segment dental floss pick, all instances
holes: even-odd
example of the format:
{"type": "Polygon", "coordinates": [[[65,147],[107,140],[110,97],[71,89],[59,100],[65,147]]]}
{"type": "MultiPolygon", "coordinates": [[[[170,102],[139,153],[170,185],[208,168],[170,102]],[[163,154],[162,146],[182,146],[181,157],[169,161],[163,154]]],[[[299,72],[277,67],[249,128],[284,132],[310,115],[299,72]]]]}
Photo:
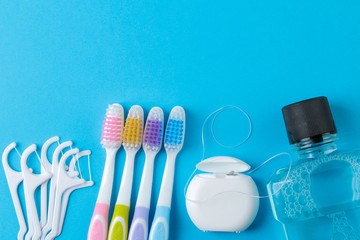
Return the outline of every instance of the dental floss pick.
{"type": "Polygon", "coordinates": [[[69,196],[74,190],[91,186],[94,184],[91,178],[90,157],[91,151],[87,150],[80,152],[73,156],[73,154],[79,151],[78,149],[72,149],[64,154],[63,149],[67,147],[71,147],[71,141],[60,144],[59,137],[55,136],[47,140],[44,144],[41,150],[41,158],[37,152],[35,144],[29,146],[21,155],[16,148],[16,143],[13,142],[6,147],[2,155],[2,162],[20,227],[17,237],[18,240],[28,239],[37,240],[43,235],[48,239],[53,239],[61,233],[66,212],[69,196]],[[41,213],[43,217],[47,213],[52,214],[51,231],[46,237],[47,232],[43,233],[41,226],[42,223],[39,218],[34,195],[36,189],[41,185],[41,213]],[[54,169],[57,169],[58,180],[54,184],[54,178],[51,179],[55,190],[55,200],[54,202],[55,208],[51,207],[47,208],[47,189],[47,185],[54,169]],[[27,166],[26,162],[31,153],[35,153],[40,161],[41,170],[41,174],[34,174],[32,169],[27,166]],[[20,157],[21,172],[18,172],[11,168],[8,161],[9,153],[14,149],[20,157]],[[23,181],[28,222],[28,227],[26,224],[22,208],[17,191],[19,184],[23,181]],[[87,155],[90,181],[86,181],[82,177],[79,161],[78,160],[87,155]],[[57,141],[59,145],[55,150],[53,156],[53,161],[51,164],[47,157],[47,153],[49,146],[57,141]],[[73,157],[68,167],[65,162],[72,154],[73,157]],[[60,153],[62,153],[61,161],[58,160],[60,153]],[[79,171],[75,168],[78,163],[79,171]]]}
{"type": "MultiPolygon", "coordinates": [[[[287,176],[289,175],[292,163],[291,155],[285,152],[277,154],[263,162],[262,164],[250,171],[250,166],[241,160],[224,156],[213,157],[204,160],[205,154],[204,127],[206,123],[211,116],[215,115],[211,123],[211,130],[212,136],[217,143],[223,147],[232,148],[240,146],[248,140],[252,132],[252,124],[249,115],[243,110],[236,106],[229,105],[216,110],[207,117],[204,122],[202,128],[202,132],[203,160],[199,163],[187,182],[184,190],[184,194],[186,201],[186,206],[190,217],[194,224],[200,229],[204,231],[230,231],[239,232],[245,230],[253,221],[258,211],[259,199],[269,197],[269,195],[265,196],[259,196],[256,184],[250,176],[244,174],[245,172],[248,174],[253,173],[273,159],[284,154],[290,157],[290,167],[288,171],[287,176]],[[214,133],[214,123],[217,116],[222,112],[232,108],[240,110],[247,118],[249,122],[249,131],[247,137],[242,141],[236,145],[230,146],[222,144],[216,137],[214,133]],[[194,175],[197,170],[212,173],[194,175]],[[224,218],[220,218],[226,215],[226,210],[229,214],[224,218]],[[246,208],[241,207],[246,204],[246,208]],[[211,217],[209,213],[214,213],[211,217]],[[237,215],[233,213],[237,211],[237,215]]],[[[286,181],[280,187],[278,191],[280,191],[286,181]]]]}
{"type": "Polygon", "coordinates": [[[42,231],[41,240],[44,240],[47,234],[51,229],[53,218],[53,211],[55,202],[54,201],[56,193],[56,188],[58,176],[59,156],[65,148],[69,147],[73,144],[71,140],[66,142],[62,143],[58,146],[56,148],[53,154],[52,161],[52,172],[51,172],[53,175],[50,184],[50,190],[48,204],[48,209],[52,210],[48,212],[47,221],[46,225],[42,228],[42,231]]]}
{"type": "MultiPolygon", "coordinates": [[[[53,143],[58,142],[59,144],[59,138],[58,136],[54,136],[46,141],[43,146],[41,150],[41,160],[42,164],[41,171],[43,173],[48,172],[46,173],[51,173],[52,171],[52,166],[48,159],[47,154],[48,149],[53,143]]],[[[47,220],[48,194],[48,185],[49,179],[42,184],[41,185],[41,202],[40,204],[41,208],[40,212],[41,216],[40,218],[40,222],[42,229],[45,225],[47,220]]]]}
{"type": "Polygon", "coordinates": [[[70,145],[71,150],[67,151],[61,158],[58,165],[58,169],[55,198],[54,204],[54,208],[48,210],[53,212],[53,219],[51,225],[51,230],[45,239],[53,239],[61,233],[66,213],[67,206],[70,194],[75,190],[78,189],[91,186],[93,185],[93,181],[91,180],[90,167],[89,169],[90,181],[86,181],[81,177],[77,177],[82,174],[76,170],[76,165],[79,159],[84,156],[88,156],[88,166],[90,164],[90,160],[89,156],[91,153],[91,151],[87,150],[77,153],[79,149],[72,149],[70,145]],[[65,165],[65,160],[71,156],[74,155],[69,165],[70,166],[65,165]],[[74,156],[75,152],[77,154],[74,156]]]}
{"type": "Polygon", "coordinates": [[[79,189],[91,186],[93,186],[94,182],[92,181],[91,174],[90,161],[90,157],[91,151],[90,150],[86,150],[78,153],[75,158],[71,161],[69,168],[69,172],[74,172],[75,170],[75,162],[79,162],[79,159],[87,155],[88,161],[89,176],[90,180],[85,182],[82,184],[73,187],[66,190],[63,195],[62,200],[60,219],[60,223],[57,235],[58,236],[61,234],[63,227],[65,217],[68,204],[68,201],[70,196],[73,191],[79,189]]]}
{"type": "Polygon", "coordinates": [[[16,238],[19,240],[23,240],[26,232],[27,232],[27,228],[24,216],[23,211],[19,198],[17,191],[19,185],[23,180],[23,176],[21,172],[16,171],[11,168],[8,162],[8,156],[10,152],[14,149],[15,149],[21,159],[21,155],[16,148],[16,143],[13,142],[5,148],[5,149],[2,156],[2,162],[5,173],[10,191],[15,210],[20,228],[16,238]]]}
{"type": "Polygon", "coordinates": [[[29,231],[25,238],[26,239],[30,239],[36,240],[40,239],[42,233],[36,205],[34,195],[36,188],[46,181],[52,176],[48,173],[40,174],[34,174],[28,167],[26,163],[28,158],[31,153],[35,152],[39,159],[41,164],[40,158],[36,151],[36,145],[34,144],[26,148],[21,157],[21,167],[24,180],[24,192],[25,196],[26,208],[28,216],[29,231]]]}
{"type": "MultiPolygon", "coordinates": [[[[45,240],[50,240],[54,239],[57,235],[60,224],[61,208],[61,202],[63,194],[66,190],[82,184],[86,182],[85,181],[84,179],[77,178],[70,175],[65,171],[65,162],[67,158],[74,154],[77,154],[79,151],[79,149],[75,148],[68,151],[62,156],[60,161],[59,163],[58,174],[56,194],[55,198],[53,218],[51,231],[49,233],[46,237],[45,240]]],[[[77,171],[77,175],[79,174],[77,171]]]]}

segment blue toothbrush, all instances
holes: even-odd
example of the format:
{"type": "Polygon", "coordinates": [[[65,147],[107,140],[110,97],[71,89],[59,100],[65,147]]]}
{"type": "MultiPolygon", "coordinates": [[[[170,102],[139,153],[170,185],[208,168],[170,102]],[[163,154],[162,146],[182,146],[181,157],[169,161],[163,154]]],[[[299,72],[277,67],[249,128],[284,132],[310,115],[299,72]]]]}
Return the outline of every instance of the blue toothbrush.
{"type": "Polygon", "coordinates": [[[175,160],[177,155],[182,148],[184,140],[185,130],[185,112],[183,108],[179,106],[175,106],[170,113],[165,132],[164,143],[164,147],[167,153],[167,158],[158,201],[156,209],[155,214],[150,231],[149,240],[165,240],[169,239],[170,212],[171,208],[172,192],[173,188],[175,165],[175,160]]]}

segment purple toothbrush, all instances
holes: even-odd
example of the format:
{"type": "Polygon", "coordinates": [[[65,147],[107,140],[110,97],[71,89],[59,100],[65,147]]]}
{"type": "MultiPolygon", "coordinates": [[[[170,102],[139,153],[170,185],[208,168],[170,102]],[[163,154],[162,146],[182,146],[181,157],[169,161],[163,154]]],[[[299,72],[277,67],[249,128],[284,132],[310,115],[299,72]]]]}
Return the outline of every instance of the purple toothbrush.
{"type": "Polygon", "coordinates": [[[146,157],[144,168],[141,181],[140,188],[137,200],[133,219],[131,225],[128,240],[147,240],[148,232],[148,220],[151,196],[152,183],[153,177],[153,173],[154,161],[155,157],[161,148],[163,135],[164,121],[164,117],[163,110],[158,107],[153,107],[150,111],[146,123],[144,133],[143,143],[143,147],[146,157]]]}

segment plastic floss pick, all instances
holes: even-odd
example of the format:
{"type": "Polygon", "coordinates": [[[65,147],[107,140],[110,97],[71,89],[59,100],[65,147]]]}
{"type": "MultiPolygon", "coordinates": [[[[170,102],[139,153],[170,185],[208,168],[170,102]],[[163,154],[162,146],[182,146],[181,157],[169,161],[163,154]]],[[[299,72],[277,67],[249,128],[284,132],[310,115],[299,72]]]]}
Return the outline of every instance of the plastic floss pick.
{"type": "MultiPolygon", "coordinates": [[[[74,173],[78,176],[79,172],[66,172],[65,167],[65,163],[66,159],[70,157],[70,156],[79,152],[79,149],[75,148],[68,151],[62,156],[58,166],[58,171],[57,186],[55,198],[53,218],[52,225],[52,229],[48,235],[46,236],[45,240],[51,240],[58,236],[60,227],[61,213],[62,199],[63,195],[66,191],[70,189],[74,190],[74,188],[83,185],[86,181],[83,179],[77,177],[69,173],[74,173]]],[[[94,183],[90,182],[88,184],[92,185],[94,183]]]]}
{"type": "Polygon", "coordinates": [[[35,152],[40,159],[36,151],[36,145],[34,144],[26,148],[21,157],[21,167],[24,180],[24,190],[26,206],[28,220],[29,230],[25,237],[25,240],[30,239],[36,240],[40,239],[42,231],[41,232],[41,227],[39,219],[37,212],[37,207],[36,207],[34,195],[36,188],[46,181],[52,176],[46,172],[42,174],[34,174],[30,168],[29,169],[26,163],[28,158],[31,153],[35,152]]]}
{"type": "MultiPolygon", "coordinates": [[[[190,177],[185,187],[184,192],[188,214],[193,222],[200,230],[207,231],[218,231],[239,232],[243,231],[249,227],[257,215],[259,204],[259,199],[269,197],[269,195],[265,196],[259,196],[257,186],[249,174],[253,173],[270,161],[278,156],[285,155],[289,156],[291,168],[292,160],[290,154],[284,152],[276,155],[270,158],[257,167],[252,170],[248,164],[236,158],[225,156],[218,156],[209,158],[204,160],[205,153],[204,134],[204,128],[206,123],[210,117],[214,116],[211,123],[211,130],[212,136],[217,143],[223,147],[232,148],[240,146],[248,140],[252,132],[252,125],[251,120],[247,113],[239,107],[230,105],[220,108],[209,115],[205,120],[202,127],[202,133],[203,159],[200,163],[196,165],[196,168],[190,177]],[[241,142],[233,146],[228,146],[223,144],[216,138],[213,128],[216,117],[222,112],[233,108],[239,110],[246,116],[249,122],[249,131],[247,137],[241,142]],[[205,173],[195,175],[197,169],[205,173]]],[[[280,191],[283,186],[278,190],[280,191]]]]}
{"type": "MultiPolygon", "coordinates": [[[[45,225],[47,220],[48,194],[48,184],[49,180],[48,180],[41,184],[41,193],[40,214],[40,221],[41,227],[42,229],[45,225]]],[[[54,136],[46,141],[43,146],[41,150],[41,160],[42,164],[41,171],[43,173],[47,172],[50,173],[52,172],[52,166],[48,159],[47,154],[48,150],[50,146],[51,145],[56,142],[59,142],[59,138],[58,136],[54,136]]]]}
{"type": "Polygon", "coordinates": [[[41,150],[41,158],[37,153],[35,144],[28,147],[21,156],[16,147],[16,143],[12,143],[5,148],[2,157],[2,161],[20,227],[17,238],[19,240],[28,239],[37,240],[41,237],[48,239],[53,239],[59,235],[62,230],[67,207],[70,195],[74,190],[91,186],[95,183],[91,180],[90,157],[91,151],[87,150],[79,152],[79,149],[72,149],[63,154],[63,149],[72,145],[71,140],[62,144],[59,143],[59,137],[55,136],[47,140],[44,144],[41,150]],[[34,174],[32,169],[28,167],[26,163],[29,156],[32,152],[36,153],[41,165],[41,174],[34,174]],[[15,148],[21,160],[21,172],[18,172],[11,168],[8,162],[9,153],[15,148]],[[24,188],[28,227],[26,224],[22,208],[17,191],[19,184],[24,181],[24,188]],[[83,180],[81,172],[79,163],[79,159],[87,155],[90,181],[83,180]],[[35,190],[41,185],[41,220],[40,222],[34,196],[35,190]],[[50,145],[58,141],[59,146],[54,151],[52,164],[47,157],[47,153],[50,145]],[[47,203],[47,183],[52,176],[50,190],[49,207],[47,203]],[[46,237],[47,232],[40,228],[46,219],[47,221],[44,227],[51,230],[46,237]],[[65,160],[73,156],[68,167],[65,160]],[[62,156],[59,162],[59,156],[62,152],[62,156]],[[78,166],[78,172],[76,166],[78,166]]]}
{"type": "Polygon", "coordinates": [[[51,230],[53,218],[53,213],[52,209],[54,209],[56,189],[58,174],[59,156],[62,151],[66,148],[72,146],[72,141],[68,141],[61,144],[57,147],[56,148],[53,154],[52,161],[52,165],[51,172],[53,175],[51,179],[50,186],[49,198],[48,203],[48,209],[51,209],[48,212],[46,225],[42,228],[42,231],[41,240],[44,240],[47,233],[51,230]]]}
{"type": "Polygon", "coordinates": [[[68,205],[68,201],[70,196],[73,191],[79,189],[91,186],[93,186],[94,182],[92,181],[91,174],[90,163],[90,159],[89,155],[91,154],[91,150],[86,150],[80,152],[74,157],[70,163],[68,173],[76,172],[75,169],[76,169],[75,165],[79,160],[81,158],[87,156],[88,160],[88,164],[90,181],[85,181],[84,183],[68,188],[64,193],[62,197],[61,207],[60,220],[59,227],[57,232],[57,236],[61,234],[63,226],[66,213],[66,210],[68,205]]]}
{"type": "MultiPolygon", "coordinates": [[[[17,152],[16,147],[16,143],[12,142],[14,143],[9,144],[4,151],[2,156],[2,160],[3,166],[7,180],[11,195],[12,199],[15,209],[20,229],[18,233],[17,238],[19,240],[23,240],[26,232],[27,232],[27,228],[23,212],[17,191],[19,185],[23,180],[23,176],[21,172],[16,171],[11,168],[8,162],[8,155],[14,148],[17,152]]],[[[18,152],[19,155],[21,159],[21,156],[19,152],[18,152]]]]}

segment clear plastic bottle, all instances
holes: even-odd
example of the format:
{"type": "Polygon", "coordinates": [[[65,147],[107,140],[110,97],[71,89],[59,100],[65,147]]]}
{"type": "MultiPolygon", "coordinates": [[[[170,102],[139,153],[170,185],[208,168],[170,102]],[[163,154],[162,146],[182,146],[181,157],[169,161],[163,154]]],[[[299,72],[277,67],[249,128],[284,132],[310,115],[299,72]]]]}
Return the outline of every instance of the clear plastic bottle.
{"type": "Polygon", "coordinates": [[[360,151],[346,152],[337,151],[336,142],[336,130],[328,102],[326,97],[319,97],[288,105],[282,109],[290,143],[294,146],[299,158],[291,168],[280,169],[273,175],[267,186],[274,215],[277,220],[282,223],[288,240],[360,240],[360,151]]]}

